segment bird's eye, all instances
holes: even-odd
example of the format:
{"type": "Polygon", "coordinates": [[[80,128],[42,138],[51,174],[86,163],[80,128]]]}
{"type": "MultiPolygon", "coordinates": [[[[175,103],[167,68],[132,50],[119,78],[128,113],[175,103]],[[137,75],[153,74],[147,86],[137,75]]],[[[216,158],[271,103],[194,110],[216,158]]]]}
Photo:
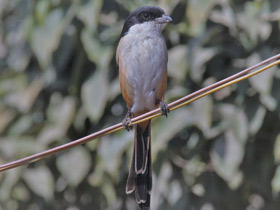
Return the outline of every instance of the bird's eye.
{"type": "Polygon", "coordinates": [[[143,14],[142,12],[142,17],[147,20],[148,19],[152,18],[150,17],[152,16],[148,13],[144,12],[143,14]]]}

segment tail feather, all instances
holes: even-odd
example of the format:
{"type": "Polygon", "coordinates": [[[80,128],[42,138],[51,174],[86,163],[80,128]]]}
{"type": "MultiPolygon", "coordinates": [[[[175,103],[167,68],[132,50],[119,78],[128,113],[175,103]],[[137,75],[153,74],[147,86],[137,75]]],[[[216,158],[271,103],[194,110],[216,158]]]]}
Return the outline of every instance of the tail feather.
{"type": "Polygon", "coordinates": [[[149,209],[150,203],[150,196],[152,188],[152,179],[151,156],[151,124],[149,120],[148,125],[144,127],[145,130],[143,131],[143,127],[140,125],[136,125],[135,131],[134,142],[133,157],[126,186],[126,192],[127,194],[135,191],[136,200],[139,205],[141,209],[149,209]]]}
{"type": "Polygon", "coordinates": [[[135,129],[135,132],[134,145],[136,153],[135,154],[135,170],[136,174],[144,174],[146,170],[147,160],[147,146],[149,139],[144,137],[144,134],[141,127],[138,124],[135,129]]]}
{"type": "Polygon", "coordinates": [[[136,184],[135,183],[135,147],[133,147],[133,154],[131,163],[131,167],[130,168],[128,177],[126,187],[126,194],[128,194],[132,193],[135,189],[136,184]]]}

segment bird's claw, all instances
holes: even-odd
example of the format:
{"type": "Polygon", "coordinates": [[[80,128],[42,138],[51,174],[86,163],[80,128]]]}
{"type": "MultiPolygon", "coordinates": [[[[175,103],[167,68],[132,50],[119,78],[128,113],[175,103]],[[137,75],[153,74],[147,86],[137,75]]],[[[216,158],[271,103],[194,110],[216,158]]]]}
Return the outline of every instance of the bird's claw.
{"type": "Polygon", "coordinates": [[[122,122],[122,124],[125,130],[126,129],[128,131],[132,130],[132,126],[133,128],[132,123],[130,118],[126,118],[125,116],[125,118],[122,122]]]}
{"type": "Polygon", "coordinates": [[[161,101],[160,100],[160,105],[161,115],[163,115],[167,117],[169,116],[167,116],[170,111],[169,107],[168,106],[165,102],[161,101]]]}
{"type": "Polygon", "coordinates": [[[131,119],[131,113],[129,108],[128,112],[127,112],[125,117],[123,121],[122,120],[122,124],[125,130],[126,129],[128,131],[132,130],[133,127],[131,119]]]}

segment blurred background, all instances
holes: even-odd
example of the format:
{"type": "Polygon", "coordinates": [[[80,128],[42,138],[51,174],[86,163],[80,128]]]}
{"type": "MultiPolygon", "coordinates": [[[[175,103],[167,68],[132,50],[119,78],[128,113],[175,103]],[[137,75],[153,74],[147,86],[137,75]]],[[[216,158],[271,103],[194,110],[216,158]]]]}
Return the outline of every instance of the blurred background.
{"type": "MultiPolygon", "coordinates": [[[[156,5],[162,7],[174,20],[162,31],[169,50],[168,89],[166,95],[166,102],[172,101],[242,70],[280,52],[280,0],[159,0],[155,1],[105,0],[0,0],[0,163],[3,164],[74,140],[120,122],[126,114],[126,107],[119,88],[118,72],[115,60],[115,52],[124,20],[131,11],[143,5],[156,5]]],[[[160,118],[153,120],[152,131],[153,184],[152,209],[217,210],[280,210],[280,70],[277,66],[259,75],[210,95],[169,114],[168,119],[160,118]]],[[[0,210],[26,209],[31,210],[74,210],[93,209],[136,210],[134,195],[125,195],[125,185],[132,154],[133,132],[120,131],[23,167],[0,173],[0,210]]]]}

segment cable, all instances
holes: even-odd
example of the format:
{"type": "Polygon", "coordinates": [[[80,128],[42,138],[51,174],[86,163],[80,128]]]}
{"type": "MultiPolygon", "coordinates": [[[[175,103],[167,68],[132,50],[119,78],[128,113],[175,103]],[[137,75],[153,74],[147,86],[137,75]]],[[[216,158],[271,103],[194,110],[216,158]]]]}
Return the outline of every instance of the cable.
{"type": "MultiPolygon", "coordinates": [[[[218,82],[208,86],[193,93],[179,99],[169,104],[168,105],[171,111],[175,110],[190,103],[203,97],[219,90],[228,86],[249,78],[266,70],[280,63],[280,54],[278,54],[242,71],[227,78],[218,82]],[[267,65],[260,69],[255,71],[248,74],[251,71],[272,61],[278,59],[278,60],[272,63],[267,65]]],[[[107,128],[74,141],[65,144],[42,152],[8,163],[0,165],[0,172],[35,162],[58,152],[63,151],[67,149],[87,142],[94,139],[104,136],[123,129],[122,122],[114,125],[107,128]]],[[[148,120],[152,119],[161,115],[159,107],[156,109],[135,118],[131,119],[132,125],[148,120]]]]}

